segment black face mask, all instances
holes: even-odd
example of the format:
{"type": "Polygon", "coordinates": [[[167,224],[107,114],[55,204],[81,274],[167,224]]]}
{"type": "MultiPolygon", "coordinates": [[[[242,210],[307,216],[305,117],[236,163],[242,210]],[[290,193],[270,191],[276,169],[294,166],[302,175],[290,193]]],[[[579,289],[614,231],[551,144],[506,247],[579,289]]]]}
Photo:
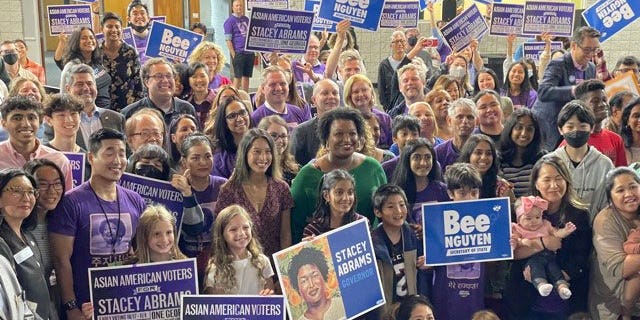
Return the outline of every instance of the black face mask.
{"type": "Polygon", "coordinates": [[[412,36],[407,38],[408,45],[412,47],[416,45],[417,44],[417,40],[418,40],[416,36],[412,36]]]}
{"type": "Polygon", "coordinates": [[[578,148],[586,144],[590,136],[590,131],[585,131],[577,130],[564,134],[563,136],[568,145],[569,145],[574,148],[578,148]]]}
{"type": "Polygon", "coordinates": [[[165,181],[167,180],[167,174],[166,174],[154,166],[149,164],[137,164],[134,173],[138,175],[150,178],[152,178],[165,181]]]}
{"type": "Polygon", "coordinates": [[[18,60],[18,58],[19,58],[17,53],[10,53],[12,54],[7,54],[3,56],[3,60],[8,64],[10,65],[14,65],[18,60]]]}
{"type": "Polygon", "coordinates": [[[148,24],[144,26],[140,26],[134,25],[130,23],[129,22],[129,26],[135,31],[139,33],[141,33],[148,29],[149,25],[150,24],[148,24]]]}

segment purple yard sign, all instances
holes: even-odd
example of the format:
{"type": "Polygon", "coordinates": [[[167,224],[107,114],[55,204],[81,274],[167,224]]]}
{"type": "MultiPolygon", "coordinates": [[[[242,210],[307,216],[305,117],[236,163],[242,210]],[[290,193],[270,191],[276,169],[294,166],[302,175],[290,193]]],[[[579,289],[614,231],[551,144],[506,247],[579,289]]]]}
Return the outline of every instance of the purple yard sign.
{"type": "Polygon", "coordinates": [[[418,2],[394,1],[386,1],[384,5],[380,21],[379,28],[397,28],[395,27],[413,28],[417,27],[417,23],[420,10],[418,2]]]}
{"type": "Polygon", "coordinates": [[[186,320],[227,319],[258,320],[285,320],[285,315],[284,296],[251,296],[235,295],[231,296],[217,295],[182,295],[181,319],[186,320]]]}
{"type": "MultiPolygon", "coordinates": [[[[540,54],[544,51],[545,42],[523,42],[523,58],[527,59],[531,59],[537,63],[535,64],[539,64],[539,58],[540,54]]],[[[558,49],[563,49],[563,43],[559,41],[552,41],[551,44],[551,51],[558,49]]]]}
{"type": "Polygon", "coordinates": [[[47,6],[50,35],[52,36],[60,34],[60,33],[69,34],[81,27],[85,27],[92,28],[93,22],[93,16],[90,4],[79,4],[77,5],[55,5],[47,6]]]}
{"type": "Polygon", "coordinates": [[[131,265],[113,267],[89,268],[89,281],[91,289],[91,299],[94,309],[93,320],[159,319],[167,319],[176,320],[180,319],[181,299],[183,295],[198,294],[198,283],[195,258],[174,261],[131,265]]]}
{"type": "Polygon", "coordinates": [[[474,4],[453,19],[440,30],[449,47],[455,52],[459,52],[470,44],[473,39],[480,40],[484,34],[488,31],[488,27],[484,18],[478,9],[477,5],[474,4]]]}
{"type": "Polygon", "coordinates": [[[251,13],[249,27],[245,47],[246,51],[265,52],[294,53],[305,54],[312,27],[314,12],[287,10],[271,9],[258,7],[254,7],[251,13]]]}
{"type": "Polygon", "coordinates": [[[73,187],[77,187],[84,182],[85,169],[86,153],[80,153],[62,152],[66,156],[70,163],[72,171],[73,187]]]}
{"type": "Polygon", "coordinates": [[[557,36],[563,36],[570,37],[573,31],[574,15],[574,10],[575,4],[570,2],[539,2],[527,1],[525,4],[523,30],[522,35],[538,35],[547,32],[557,36]]]}
{"type": "Polygon", "coordinates": [[[521,33],[523,25],[524,5],[495,3],[493,6],[491,17],[490,35],[500,35],[507,36],[511,34],[519,35],[521,33]]]}

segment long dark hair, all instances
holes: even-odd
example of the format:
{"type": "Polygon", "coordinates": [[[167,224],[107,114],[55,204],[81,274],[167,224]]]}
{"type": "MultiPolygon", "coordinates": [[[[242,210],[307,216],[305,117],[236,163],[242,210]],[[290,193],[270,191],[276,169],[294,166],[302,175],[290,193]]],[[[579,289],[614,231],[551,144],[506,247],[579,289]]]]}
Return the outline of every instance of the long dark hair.
{"type": "Polygon", "coordinates": [[[515,110],[506,121],[500,137],[499,146],[499,151],[501,163],[506,164],[512,164],[517,152],[518,147],[512,139],[511,134],[519,119],[523,117],[529,117],[533,123],[535,132],[532,141],[526,147],[521,157],[523,164],[533,164],[542,156],[541,145],[543,138],[543,132],[541,132],[537,117],[529,108],[520,108],[515,110]]]}
{"type": "MultiPolygon", "coordinates": [[[[341,181],[350,181],[353,187],[355,188],[355,181],[349,172],[343,169],[335,169],[325,174],[324,174],[319,183],[318,193],[318,197],[315,210],[312,216],[312,219],[318,221],[325,230],[330,228],[331,212],[330,204],[324,199],[323,194],[326,192],[330,192],[332,188],[334,188],[337,183],[341,181]]],[[[349,211],[343,217],[342,225],[355,221],[357,216],[355,210],[357,203],[357,197],[354,189],[354,201],[349,211]]]]}
{"type": "Polygon", "coordinates": [[[493,79],[494,83],[494,88],[491,90],[498,91],[501,86],[497,75],[494,70],[493,70],[489,68],[481,68],[476,74],[474,81],[474,92],[477,93],[481,91],[479,87],[478,81],[479,77],[480,74],[485,73],[489,74],[493,79]]]}
{"type": "Polygon", "coordinates": [[[407,143],[401,152],[400,157],[391,182],[399,186],[405,191],[410,208],[415,202],[417,190],[416,189],[416,181],[415,174],[412,172],[410,163],[411,157],[416,150],[422,147],[426,147],[432,155],[432,167],[427,177],[428,177],[429,182],[436,181],[442,181],[442,176],[440,168],[436,159],[436,154],[431,144],[424,138],[418,138],[407,142],[407,143]]]}
{"type": "Polygon", "coordinates": [[[496,197],[497,177],[499,166],[499,157],[498,159],[495,145],[491,138],[483,134],[472,134],[464,145],[456,162],[461,162],[470,163],[470,158],[474,150],[480,142],[485,142],[489,144],[493,158],[492,164],[488,171],[482,174],[482,186],[480,198],[491,198],[496,197]]]}
{"type": "Polygon", "coordinates": [[[527,93],[531,90],[531,84],[530,82],[528,68],[524,61],[520,60],[520,61],[515,62],[510,65],[506,74],[505,81],[503,87],[507,94],[507,96],[510,92],[511,87],[511,83],[509,79],[509,73],[515,66],[519,65],[523,68],[524,74],[524,78],[523,82],[520,86],[521,95],[527,93]]]}
{"type": "MultiPolygon", "coordinates": [[[[38,184],[33,176],[22,169],[14,168],[8,168],[0,171],[0,197],[4,191],[5,193],[5,188],[9,183],[12,179],[24,176],[28,179],[32,186],[37,192],[38,188],[38,184]]],[[[24,219],[21,226],[22,229],[31,230],[36,227],[37,221],[36,206],[35,204],[29,216],[24,219]]]]}
{"type": "MultiPolygon", "coordinates": [[[[91,28],[85,27],[81,27],[72,33],[68,40],[67,47],[63,55],[63,65],[74,59],[78,59],[84,63],[86,63],[80,49],[80,42],[82,31],[89,30],[95,39],[95,33],[91,28]]],[[[97,40],[93,40],[96,42],[96,46],[95,50],[91,53],[91,60],[88,64],[92,66],[95,65],[102,65],[103,59],[102,52],[97,43],[97,40]]]]}
{"type": "Polygon", "coordinates": [[[632,129],[629,127],[628,122],[631,115],[631,111],[636,105],[640,105],[640,98],[636,98],[630,101],[628,105],[624,106],[621,123],[620,130],[620,134],[623,140],[624,146],[629,149],[633,144],[633,136],[632,129]]]}
{"type": "MultiPolygon", "coordinates": [[[[216,145],[216,148],[229,152],[237,152],[237,147],[234,141],[234,137],[229,128],[226,119],[226,109],[232,102],[237,102],[243,105],[248,113],[251,112],[249,108],[238,96],[228,96],[222,103],[217,111],[215,121],[214,141],[216,145]]],[[[250,129],[253,127],[252,119],[249,115],[249,121],[248,125],[250,129]]]]}

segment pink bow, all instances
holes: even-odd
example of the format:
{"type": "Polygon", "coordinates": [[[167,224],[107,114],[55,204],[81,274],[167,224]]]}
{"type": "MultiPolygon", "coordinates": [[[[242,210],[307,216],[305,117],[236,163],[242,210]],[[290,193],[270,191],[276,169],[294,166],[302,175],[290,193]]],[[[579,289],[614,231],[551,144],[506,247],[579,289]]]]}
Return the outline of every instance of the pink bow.
{"type": "Polygon", "coordinates": [[[521,197],[521,201],[523,210],[524,213],[528,213],[534,207],[540,208],[540,209],[544,211],[548,208],[548,203],[549,202],[544,199],[537,196],[524,196],[526,197],[521,197]]]}

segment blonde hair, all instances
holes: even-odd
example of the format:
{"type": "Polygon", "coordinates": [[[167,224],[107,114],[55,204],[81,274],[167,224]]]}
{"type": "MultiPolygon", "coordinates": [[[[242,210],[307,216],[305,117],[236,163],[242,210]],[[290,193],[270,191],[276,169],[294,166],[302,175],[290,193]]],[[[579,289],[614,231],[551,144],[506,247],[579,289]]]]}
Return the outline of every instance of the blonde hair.
{"type": "MultiPolygon", "coordinates": [[[[413,111],[419,106],[425,106],[427,110],[429,110],[432,114],[434,118],[434,123],[433,136],[432,138],[437,136],[438,135],[438,131],[437,120],[435,117],[435,113],[428,102],[424,101],[426,102],[419,101],[414,103],[409,106],[409,110],[408,114],[413,116],[413,111]]],[[[421,125],[421,132],[422,130],[423,129],[421,125]]]]}
{"type": "Polygon", "coordinates": [[[137,246],[136,255],[138,259],[138,263],[147,263],[151,262],[150,257],[150,251],[148,243],[152,230],[156,223],[162,221],[170,223],[172,226],[174,234],[174,243],[171,250],[171,255],[172,259],[185,259],[187,258],[180,250],[177,245],[177,240],[176,218],[162,205],[148,205],[140,217],[136,232],[136,242],[137,246]]]}
{"type": "Polygon", "coordinates": [[[248,221],[251,227],[251,239],[246,249],[250,254],[250,263],[259,271],[258,276],[261,283],[260,287],[263,287],[266,281],[261,271],[265,266],[265,261],[260,258],[263,250],[261,245],[256,237],[256,232],[254,224],[247,211],[242,207],[238,205],[231,205],[219,212],[216,218],[212,233],[213,243],[210,253],[209,265],[205,274],[209,274],[211,268],[215,266],[214,282],[216,285],[216,289],[222,289],[225,293],[229,293],[238,285],[233,265],[234,257],[224,237],[224,233],[225,229],[231,220],[237,216],[241,216],[248,221]]]}
{"type": "Polygon", "coordinates": [[[209,50],[213,50],[217,57],[218,63],[215,70],[209,70],[209,72],[213,72],[213,74],[218,74],[222,69],[226,61],[224,54],[222,52],[221,48],[212,42],[207,41],[203,41],[197,45],[192,54],[189,56],[188,61],[189,64],[196,62],[202,62],[201,59],[204,54],[209,50]]]}
{"type": "Polygon", "coordinates": [[[472,316],[471,320],[500,320],[500,318],[493,312],[489,310],[482,310],[475,312],[472,316]]]}
{"type": "Polygon", "coordinates": [[[368,85],[371,90],[372,100],[372,107],[377,103],[376,101],[375,90],[371,81],[366,75],[360,74],[355,74],[350,77],[344,84],[344,91],[343,89],[344,97],[344,103],[351,108],[355,108],[351,99],[352,95],[352,86],[357,82],[364,82],[368,85]]]}

